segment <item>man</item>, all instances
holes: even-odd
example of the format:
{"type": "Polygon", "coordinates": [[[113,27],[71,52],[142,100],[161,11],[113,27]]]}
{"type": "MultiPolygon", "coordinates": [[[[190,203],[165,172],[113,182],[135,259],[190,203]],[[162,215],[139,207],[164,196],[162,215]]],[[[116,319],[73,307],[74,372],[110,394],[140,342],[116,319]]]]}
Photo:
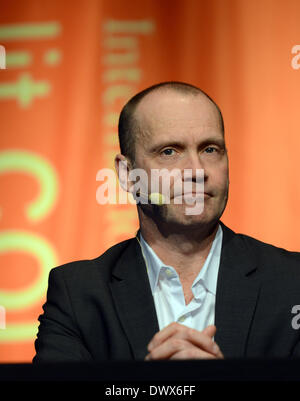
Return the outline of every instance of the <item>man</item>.
{"type": "MultiPolygon", "coordinates": [[[[255,357],[296,357],[300,355],[299,332],[292,322],[294,306],[300,303],[300,254],[285,251],[243,235],[236,234],[219,221],[228,199],[228,161],[222,115],[216,104],[201,90],[185,83],[167,82],[149,88],[133,97],[122,110],[119,123],[120,154],[116,156],[116,165],[122,186],[131,192],[132,183],[126,174],[136,168],[143,168],[149,177],[154,169],[167,170],[191,171],[192,190],[190,196],[196,195],[197,171],[203,171],[204,195],[203,211],[197,214],[186,214],[187,198],[180,203],[176,202],[178,195],[174,178],[170,185],[170,202],[162,204],[139,203],[137,207],[140,227],[137,237],[116,245],[95,260],[74,262],[52,270],[50,274],[47,300],[41,317],[34,361],[43,362],[68,361],[92,361],[142,359],[148,360],[171,359],[204,359],[255,357]]],[[[151,200],[150,190],[144,196],[151,200]]]]}

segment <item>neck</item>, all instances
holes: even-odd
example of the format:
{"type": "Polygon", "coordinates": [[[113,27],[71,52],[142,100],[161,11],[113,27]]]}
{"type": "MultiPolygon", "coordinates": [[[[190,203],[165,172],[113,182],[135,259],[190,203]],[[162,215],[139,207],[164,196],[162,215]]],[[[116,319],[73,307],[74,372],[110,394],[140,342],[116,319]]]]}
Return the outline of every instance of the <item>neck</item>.
{"type": "Polygon", "coordinates": [[[173,227],[169,224],[156,224],[152,219],[140,217],[140,230],[143,237],[162,261],[165,264],[174,267],[181,279],[191,281],[195,278],[201,269],[208,255],[218,229],[218,221],[207,225],[203,225],[199,224],[194,226],[173,227]]]}

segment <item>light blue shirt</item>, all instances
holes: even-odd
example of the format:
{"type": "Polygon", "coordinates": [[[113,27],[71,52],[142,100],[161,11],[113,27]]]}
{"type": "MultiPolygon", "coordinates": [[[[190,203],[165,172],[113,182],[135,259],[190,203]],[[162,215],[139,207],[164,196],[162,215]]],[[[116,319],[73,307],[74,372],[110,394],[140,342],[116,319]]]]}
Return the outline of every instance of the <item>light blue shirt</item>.
{"type": "Polygon", "coordinates": [[[142,251],[146,264],[150,285],[154,300],[160,330],[172,322],[177,322],[198,330],[202,330],[209,325],[214,324],[215,316],[215,303],[218,272],[219,268],[223,233],[220,224],[209,253],[203,266],[191,287],[194,297],[188,305],[185,304],[183,289],[176,270],[172,266],[167,266],[162,262],[140,233],[140,242],[142,251]]]}

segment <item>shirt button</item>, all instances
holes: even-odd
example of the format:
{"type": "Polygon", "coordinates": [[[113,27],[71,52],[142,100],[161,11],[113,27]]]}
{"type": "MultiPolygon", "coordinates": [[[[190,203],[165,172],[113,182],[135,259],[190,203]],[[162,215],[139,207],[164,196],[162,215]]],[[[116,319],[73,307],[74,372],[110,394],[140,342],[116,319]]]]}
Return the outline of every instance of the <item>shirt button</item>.
{"type": "Polygon", "coordinates": [[[171,277],[173,274],[172,270],[170,269],[166,269],[166,275],[169,277],[171,277]]]}
{"type": "Polygon", "coordinates": [[[177,320],[180,322],[184,322],[186,320],[186,316],[182,315],[184,316],[182,316],[177,320]]]}

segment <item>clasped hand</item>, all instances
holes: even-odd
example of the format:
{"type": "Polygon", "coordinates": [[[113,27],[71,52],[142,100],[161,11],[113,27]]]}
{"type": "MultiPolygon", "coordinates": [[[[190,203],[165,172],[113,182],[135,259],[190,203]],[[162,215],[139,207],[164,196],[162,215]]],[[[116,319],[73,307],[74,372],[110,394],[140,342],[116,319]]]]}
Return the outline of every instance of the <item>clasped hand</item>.
{"type": "Polygon", "coordinates": [[[216,332],[216,327],[213,325],[207,326],[202,332],[185,326],[179,323],[173,322],[157,333],[154,336],[148,345],[148,354],[145,358],[145,360],[181,359],[223,359],[224,357],[218,345],[214,342],[213,338],[216,332]]]}

